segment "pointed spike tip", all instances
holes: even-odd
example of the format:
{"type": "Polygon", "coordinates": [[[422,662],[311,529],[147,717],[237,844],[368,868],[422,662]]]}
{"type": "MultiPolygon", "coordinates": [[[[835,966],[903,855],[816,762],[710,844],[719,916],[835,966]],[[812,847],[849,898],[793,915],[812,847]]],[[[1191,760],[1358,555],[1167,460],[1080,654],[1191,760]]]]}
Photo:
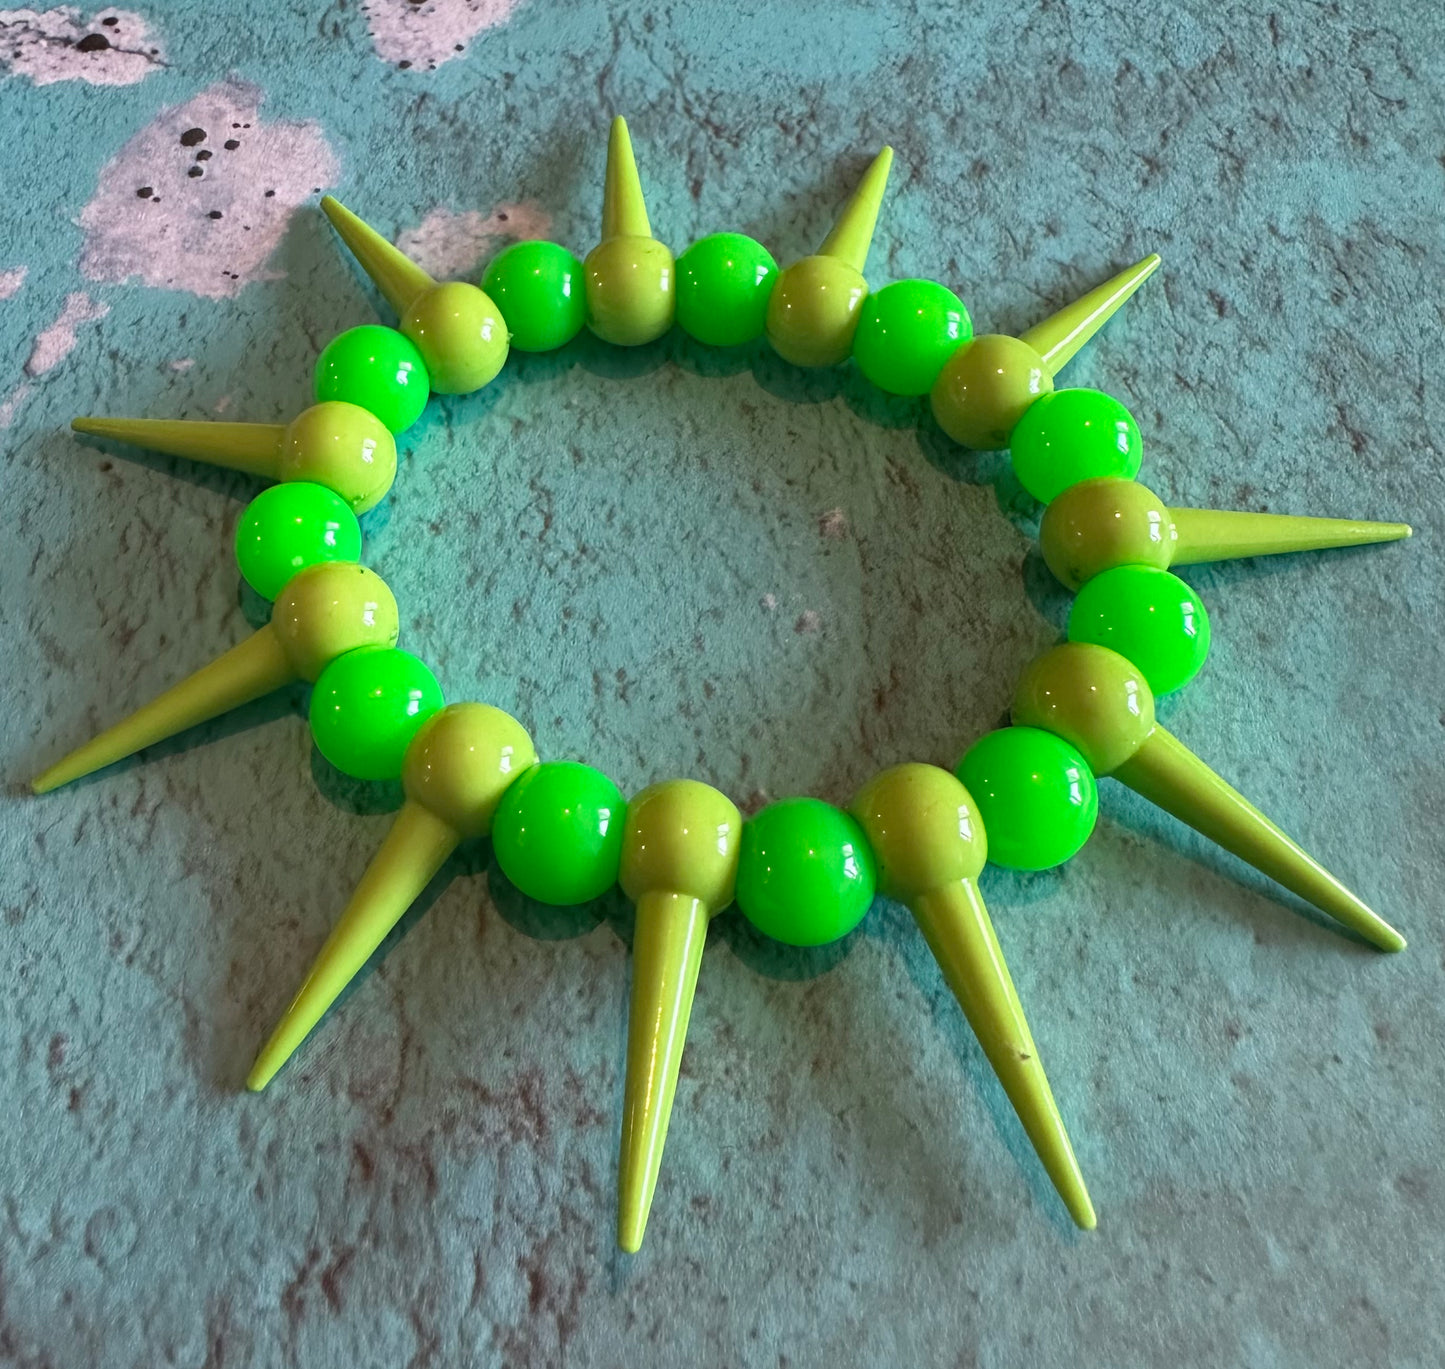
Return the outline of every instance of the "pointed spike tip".
{"type": "Polygon", "coordinates": [[[32,781],[33,792],[43,794],[93,773],[277,689],[293,680],[297,674],[277,634],[268,625],[57,761],[32,781]]]}
{"type": "Polygon", "coordinates": [[[1055,376],[1104,325],[1160,266],[1161,258],[1156,252],[1150,255],[1110,279],[1024,333],[1020,338],[1039,354],[1050,376],[1055,376]]]}
{"type": "Polygon", "coordinates": [[[834,257],[851,266],[861,274],[864,270],[893,159],[893,148],[885,145],[870,164],[831,232],[820,247],[817,255],[834,257]]]}
{"type": "Polygon", "coordinates": [[[1115,777],[1150,801],[1337,921],[1382,951],[1397,952],[1405,948],[1405,938],[1164,727],[1157,724],[1134,755],[1113,771],[1115,777]]]}
{"type": "Polygon", "coordinates": [[[635,237],[650,238],[652,234],[638,170],[627,124],[623,116],[615,116],[610,127],[605,177],[601,241],[617,237],[635,237]]]}
{"type": "Polygon", "coordinates": [[[321,208],[346,246],[398,315],[405,315],[417,297],[437,284],[432,276],[332,196],[322,198],[321,208]]]}
{"type": "Polygon", "coordinates": [[[709,919],[708,906],[690,896],[649,892],[638,898],[633,950],[633,980],[630,1000],[622,1134],[619,1153],[618,1206],[618,1244],[631,1254],[640,1247],[655,1194],[709,919]]]}
{"type": "Polygon", "coordinates": [[[458,832],[437,815],[409,797],[316,958],[304,982],[257,1056],[246,1085],[259,1092],[290,1059],[438,871],[461,839],[458,832]]]}

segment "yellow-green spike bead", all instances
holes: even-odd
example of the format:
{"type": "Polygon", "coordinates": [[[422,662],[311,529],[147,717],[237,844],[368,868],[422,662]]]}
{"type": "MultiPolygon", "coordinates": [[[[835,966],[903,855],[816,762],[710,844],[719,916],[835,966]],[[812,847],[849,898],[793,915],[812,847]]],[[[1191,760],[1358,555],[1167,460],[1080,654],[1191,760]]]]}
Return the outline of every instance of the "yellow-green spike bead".
{"type": "Polygon", "coordinates": [[[354,404],[329,400],[306,409],[286,427],[277,462],[276,478],[281,481],[307,481],[325,486],[343,498],[357,514],[377,505],[394,483],[397,465],[396,445],[390,430],[376,416],[354,404]]]}
{"type": "Polygon", "coordinates": [[[846,262],[816,254],[802,259],[785,268],[779,275],[768,304],[766,331],[771,345],[785,360],[800,367],[824,367],[840,364],[850,355],[868,285],[862,273],[846,262]]]}
{"type": "Polygon", "coordinates": [[[326,195],[321,202],[323,210],[355,257],[400,317],[399,330],[414,344],[425,362],[433,392],[444,394],[467,394],[482,388],[498,375],[508,355],[508,333],[499,309],[485,292],[465,282],[440,283],[332,197],[326,195]]]}
{"type": "Polygon", "coordinates": [[[618,1243],[625,1252],[639,1250],[654,1196],[709,919],[733,901],[742,818],[731,801],[715,789],[694,780],[673,780],[647,788],[628,805],[619,876],[622,889],[637,904],[618,1186],[618,1243]]]}
{"type": "Polygon", "coordinates": [[[675,311],[675,264],[671,251],[652,236],[633,151],[625,120],[614,118],[609,139],[601,240],[584,261],[588,328],[601,339],[617,346],[639,346],[657,339],[671,327],[675,311]]]}
{"type": "Polygon", "coordinates": [[[962,445],[978,450],[999,450],[1007,447],[1015,425],[1035,400],[1053,391],[1053,379],[1038,353],[1022,340],[998,334],[984,334],[959,348],[942,367],[929,395],[933,413],[942,430],[962,445]]]}
{"type": "Polygon", "coordinates": [[[503,794],[515,778],[537,762],[534,746],[521,724],[502,711],[483,704],[465,703],[450,705],[423,724],[407,749],[402,775],[406,800],[391,830],[313,964],[299,992],[256,1058],[246,1086],[255,1092],[266,1087],[440,869],[460,841],[486,835],[503,794]]]}
{"type": "Polygon", "coordinates": [[[1172,562],[1177,534],[1171,512],[1151,490],[1136,481],[1112,477],[1085,480],[1064,490],[1046,507],[1040,526],[1040,549],[1050,570],[1067,587],[1076,591],[1101,572],[1130,564],[1166,570],[1172,562]]]}
{"type": "Polygon", "coordinates": [[[877,861],[882,892],[908,905],[942,971],[1007,1094],[1044,1167],[1076,1223],[1086,1230],[1096,1226],[1095,1213],[976,881],[987,859],[987,838],[972,797],[956,777],[932,765],[906,764],[887,770],[863,787],[850,809],[865,830],[877,861]]]}
{"type": "Polygon", "coordinates": [[[1054,648],[1028,666],[1020,680],[1012,709],[1015,724],[1044,728],[1074,745],[1099,777],[1109,774],[1380,948],[1392,952],[1404,948],[1404,938],[1155,720],[1153,694],[1139,669],[1110,649],[1092,644],[1069,643],[1054,648]]]}
{"type": "Polygon", "coordinates": [[[398,328],[416,346],[427,366],[432,390],[441,394],[469,394],[488,385],[502,369],[509,351],[508,333],[501,312],[487,294],[475,286],[462,282],[446,282],[432,287],[416,297],[403,314],[398,328]]]}
{"type": "Polygon", "coordinates": [[[1116,652],[1094,644],[1070,643],[1052,649],[1025,668],[1016,689],[1012,712],[1015,725],[1039,727],[1062,738],[1078,750],[1098,778],[1110,775],[1140,750],[1156,726],[1154,696],[1139,669],[1116,652]]]}
{"type": "Polygon", "coordinates": [[[275,602],[269,629],[275,633],[298,678],[314,683],[328,664],[345,653],[367,646],[395,646],[399,635],[399,610],[394,595],[381,577],[363,565],[336,562],[319,564],[297,573],[287,584],[275,602]]]}
{"type": "Polygon", "coordinates": [[[892,148],[885,147],[875,158],[819,252],[795,262],[780,273],[768,304],[766,328],[770,343],[784,359],[797,366],[820,367],[839,364],[849,358],[868,286],[863,273],[892,159],[892,148]]]}
{"type": "Polygon", "coordinates": [[[1409,524],[1204,509],[1170,508],[1152,490],[1132,480],[1101,478],[1078,483],[1058,495],[1047,507],[1040,526],[1040,544],[1046,563],[1063,584],[1075,590],[1103,571],[1126,565],[1144,565],[1159,568],[1234,558],[1385,543],[1411,537],[1409,524]]]}
{"type": "Polygon", "coordinates": [[[316,564],[296,574],[280,593],[269,624],[47,769],[31,782],[36,794],[53,790],[300,679],[314,681],[331,659],[359,647],[395,644],[398,630],[398,609],[389,589],[374,573],[359,565],[335,562],[316,564]]]}
{"type": "Polygon", "coordinates": [[[78,432],[280,481],[307,481],[325,486],[341,496],[357,514],[377,504],[391,486],[396,471],[396,449],[391,433],[380,420],[363,408],[341,401],[329,401],[307,408],[288,425],[214,422],[191,420],[118,419],[87,417],[72,420],[72,428],[78,432]]]}

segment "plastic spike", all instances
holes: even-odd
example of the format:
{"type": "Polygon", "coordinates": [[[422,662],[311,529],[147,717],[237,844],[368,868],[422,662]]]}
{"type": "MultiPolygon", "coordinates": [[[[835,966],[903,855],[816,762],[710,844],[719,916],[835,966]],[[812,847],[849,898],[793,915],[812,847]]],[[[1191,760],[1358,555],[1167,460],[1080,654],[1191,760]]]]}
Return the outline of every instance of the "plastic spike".
{"type": "Polygon", "coordinates": [[[261,1091],[296,1050],[420,894],[461,840],[458,832],[422,805],[407,799],[343,913],[318,954],[300,990],[256,1058],[246,1082],[249,1090],[261,1091]]]}
{"type": "Polygon", "coordinates": [[[1157,725],[1133,756],[1111,772],[1113,777],[1355,932],[1383,951],[1399,951],[1407,945],[1404,937],[1381,918],[1161,725],[1157,725]]]}
{"type": "Polygon", "coordinates": [[[398,315],[404,315],[419,295],[438,284],[434,278],[333,197],[328,195],[322,198],[321,207],[349,250],[398,315]]]}
{"type": "Polygon", "coordinates": [[[204,420],[122,419],[83,417],[72,420],[71,428],[78,433],[126,443],[130,445],[275,479],[286,430],[284,425],[210,421],[204,420]]]}
{"type": "Polygon", "coordinates": [[[297,678],[296,672],[274,630],[268,625],[44,771],[31,782],[35,793],[49,792],[279,688],[297,678]]]}
{"type": "Polygon", "coordinates": [[[1413,532],[1409,524],[1203,509],[1169,509],[1177,533],[1170,559],[1172,565],[1189,564],[1269,554],[1328,549],[1389,542],[1409,538],[1413,532]]]}
{"type": "Polygon", "coordinates": [[[603,242],[616,237],[633,237],[650,238],[652,234],[638,170],[626,122],[620,115],[613,119],[610,131],[606,164],[601,236],[603,242]]]}
{"type": "Polygon", "coordinates": [[[709,919],[709,910],[701,901],[683,894],[648,892],[639,897],[636,909],[623,1119],[619,1159],[618,1244],[628,1254],[640,1249],[657,1182],[709,919]]]}
{"type": "Polygon", "coordinates": [[[1038,353],[1050,375],[1054,377],[1103,326],[1159,266],[1161,261],[1157,253],[1151,255],[1117,275],[1022,334],[1021,339],[1038,353]]]}
{"type": "Polygon", "coordinates": [[[832,230],[822,244],[817,255],[834,257],[843,261],[860,273],[864,270],[893,159],[893,148],[884,146],[867,169],[832,230]]]}
{"type": "Polygon", "coordinates": [[[964,880],[912,897],[909,905],[939,966],[1000,1081],[1050,1179],[1076,1224],[1087,1231],[1096,1227],[1096,1215],[981,894],[973,880],[964,880]]]}

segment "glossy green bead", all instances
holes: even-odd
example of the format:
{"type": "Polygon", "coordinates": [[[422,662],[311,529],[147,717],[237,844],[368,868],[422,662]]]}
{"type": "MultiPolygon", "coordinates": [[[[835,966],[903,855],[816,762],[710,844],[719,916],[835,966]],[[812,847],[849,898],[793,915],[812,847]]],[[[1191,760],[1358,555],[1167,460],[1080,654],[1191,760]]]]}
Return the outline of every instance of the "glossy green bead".
{"type": "Polygon", "coordinates": [[[354,404],[372,413],[395,435],[411,427],[421,416],[430,393],[430,375],[419,350],[408,338],[395,329],[373,324],[354,327],[333,338],[318,358],[314,376],[314,392],[318,402],[337,400],[354,404]]]}
{"type": "Polygon", "coordinates": [[[542,241],[527,241],[515,243],[496,256],[487,267],[481,287],[500,309],[510,334],[510,346],[526,352],[543,352],[560,348],[573,339],[585,325],[587,305],[582,261],[561,245],[542,241]]]}
{"type": "Polygon", "coordinates": [[[1044,394],[1026,410],[1013,430],[1009,444],[1013,469],[1022,486],[1036,499],[1045,505],[1065,490],[1082,481],[1105,477],[1132,479],[1139,473],[1142,457],[1142,443],[1136,420],[1117,399],[1093,389],[1075,388],[1044,394]]]}
{"type": "Polygon", "coordinates": [[[1138,667],[1156,697],[1177,690],[1194,678],[1207,659],[1211,638],[1209,620],[1201,600],[1190,586],[1167,570],[1141,565],[1125,565],[1101,572],[1082,587],[1074,603],[1068,622],[1068,640],[1108,647],[1138,667]]]}
{"type": "Polygon", "coordinates": [[[566,906],[588,902],[604,893],[617,882],[627,807],[619,790],[604,773],[572,760],[537,764],[510,785],[496,810],[491,829],[494,853],[503,872],[520,891],[543,903],[566,906]]]}
{"type": "Polygon", "coordinates": [[[762,244],[744,234],[725,232],[706,236],[691,246],[676,262],[676,322],[688,334],[706,345],[721,347],[738,346],[760,337],[765,330],[769,300],[778,275],[777,262],[762,244]]]}
{"type": "Polygon", "coordinates": [[[862,829],[854,818],[817,798],[792,798],[767,806],[744,824],[740,849],[736,893],[739,908],[753,925],[770,937],[792,946],[817,946],[832,942],[850,933],[867,913],[876,889],[876,862],[862,829]]]}
{"type": "Polygon", "coordinates": [[[1095,827],[1098,809],[1097,781],[1078,749],[1054,734],[1032,727],[1010,726],[988,733],[971,746],[954,771],[975,802],[987,833],[988,859],[997,865],[1018,870],[1044,870],[1064,863],[1082,848],[1095,827]]]}
{"type": "Polygon", "coordinates": [[[253,499],[243,512],[235,531],[234,546],[238,567],[244,580],[264,599],[274,601],[294,575],[309,566],[331,561],[356,562],[360,560],[361,540],[360,526],[348,503],[332,490],[311,482],[289,482],[270,487],[253,499]]]}
{"type": "Polygon", "coordinates": [[[923,279],[910,279],[893,282],[865,299],[853,343],[853,356],[864,376],[887,393],[916,397],[930,391],[945,363],[959,346],[972,337],[972,323],[960,298],[941,284],[923,279]]]}
{"type": "Polygon", "coordinates": [[[337,770],[362,780],[390,780],[401,776],[407,747],[423,723],[445,705],[442,690],[428,666],[408,652],[394,647],[374,646],[350,651],[330,662],[316,681],[310,705],[310,723],[314,741],[322,754],[337,770]]]}

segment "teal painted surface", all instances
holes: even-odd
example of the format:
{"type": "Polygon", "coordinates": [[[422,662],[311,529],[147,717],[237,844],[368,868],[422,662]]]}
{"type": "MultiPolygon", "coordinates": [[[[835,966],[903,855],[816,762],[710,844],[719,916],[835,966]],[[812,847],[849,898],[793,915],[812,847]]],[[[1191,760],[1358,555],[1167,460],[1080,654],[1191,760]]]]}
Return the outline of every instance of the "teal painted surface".
{"type": "MultiPolygon", "coordinates": [[[[1442,831],[1441,365],[1441,45],[1427,6],[1389,17],[1371,7],[1159,7],[1126,27],[1102,7],[544,5],[532,0],[469,38],[466,7],[433,3],[404,19],[383,5],[318,7],[142,5],[155,57],[86,52],[16,41],[0,53],[0,412],[6,530],[0,549],[6,679],[0,841],[7,1007],[0,1024],[0,1361],[28,1364],[970,1364],[1427,1365],[1441,1361],[1442,831]],[[1171,502],[1412,520],[1418,536],[1399,547],[1188,569],[1215,627],[1209,665],[1164,711],[1165,722],[1408,934],[1403,957],[1376,956],[1107,781],[1097,836],[1062,872],[985,875],[984,890],[1101,1216],[1097,1234],[1073,1233],[906,914],[884,902],[840,949],[803,955],[766,948],[731,913],[714,924],[648,1242],[635,1260],[612,1250],[629,926],[615,902],[573,916],[526,905],[475,851],[451,865],[392,951],[264,1097],[240,1092],[245,1070],[381,837],[394,796],[341,784],[312,756],[299,689],[41,802],[22,790],[37,768],[250,630],[228,539],[253,481],[75,439],[74,413],[286,419],[307,401],[313,358],[332,334],[378,314],[314,203],[328,189],[390,235],[426,225],[433,260],[474,273],[520,227],[586,251],[596,233],[607,117],[629,115],[655,230],[676,249],[719,228],[753,233],[784,262],[812,249],[878,144],[899,150],[869,277],[935,276],[959,291],[980,330],[1014,331],[1152,249],[1165,266],[1065,377],[1118,394],[1141,421],[1147,481],[1171,502]],[[34,78],[89,66],[145,75],[125,86],[34,78]]],[[[405,646],[429,660],[452,698],[480,697],[525,719],[544,754],[598,763],[627,791],[673,773],[713,780],[745,805],[804,791],[839,802],[883,763],[955,759],[1002,715],[1022,664],[1059,634],[1068,606],[1037,557],[1033,511],[998,457],[971,457],[849,374],[802,375],[763,353],[721,358],[672,337],[632,355],[578,340],[561,358],[524,360],[481,396],[436,402],[406,439],[394,497],[364,520],[368,558],[399,594],[405,646]]]]}

